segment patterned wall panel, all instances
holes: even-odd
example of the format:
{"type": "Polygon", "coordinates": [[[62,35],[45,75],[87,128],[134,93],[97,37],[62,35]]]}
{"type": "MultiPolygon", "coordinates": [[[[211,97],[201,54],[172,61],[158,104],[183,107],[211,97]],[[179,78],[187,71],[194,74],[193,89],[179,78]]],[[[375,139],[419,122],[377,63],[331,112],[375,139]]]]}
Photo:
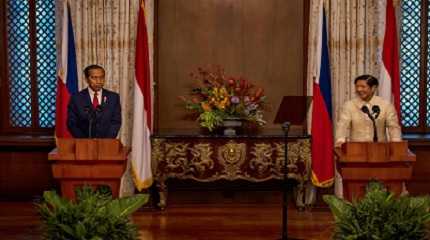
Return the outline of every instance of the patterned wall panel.
{"type": "Polygon", "coordinates": [[[10,105],[10,124],[14,127],[29,127],[32,125],[31,112],[31,91],[30,68],[30,50],[29,45],[30,41],[29,20],[29,5],[27,1],[17,1],[9,0],[7,3],[7,30],[8,52],[9,83],[10,105]]]}
{"type": "Polygon", "coordinates": [[[53,127],[55,124],[55,108],[56,86],[56,53],[55,30],[55,0],[41,0],[36,2],[36,9],[37,53],[37,83],[39,115],[39,127],[53,127]]]}
{"type": "Polygon", "coordinates": [[[55,0],[39,0],[35,1],[36,5],[35,21],[36,25],[36,49],[30,49],[31,34],[30,27],[30,6],[29,1],[25,1],[7,0],[7,39],[8,43],[7,47],[8,57],[9,84],[10,106],[9,113],[10,125],[13,127],[53,127],[55,122],[56,69],[55,20],[55,0]],[[31,56],[36,54],[36,78],[37,86],[32,86],[31,75],[31,56]],[[37,109],[39,122],[35,123],[32,122],[32,109],[36,105],[37,109]],[[36,90],[37,94],[37,102],[32,102],[32,88],[36,90]]]}
{"type": "Polygon", "coordinates": [[[420,46],[421,48],[420,39],[420,28],[421,24],[420,20],[421,14],[421,7],[420,0],[410,0],[408,1],[402,1],[402,14],[400,46],[401,70],[401,103],[402,125],[406,127],[416,127],[419,123],[419,100],[420,96],[419,92],[420,70],[420,46]]]}

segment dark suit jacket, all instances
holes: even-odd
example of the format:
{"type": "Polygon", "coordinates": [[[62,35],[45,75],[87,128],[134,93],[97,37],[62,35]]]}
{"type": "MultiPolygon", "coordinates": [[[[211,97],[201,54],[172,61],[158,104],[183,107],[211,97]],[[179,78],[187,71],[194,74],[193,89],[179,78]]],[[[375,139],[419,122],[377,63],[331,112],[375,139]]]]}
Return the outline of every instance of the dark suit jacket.
{"type": "Polygon", "coordinates": [[[91,129],[93,139],[94,138],[116,138],[117,135],[121,126],[121,111],[120,98],[118,94],[109,90],[103,89],[102,94],[101,103],[97,109],[94,110],[88,89],[87,88],[74,95],[70,98],[68,106],[68,114],[67,125],[69,130],[73,137],[78,138],[89,138],[90,119],[93,118],[91,129]]]}

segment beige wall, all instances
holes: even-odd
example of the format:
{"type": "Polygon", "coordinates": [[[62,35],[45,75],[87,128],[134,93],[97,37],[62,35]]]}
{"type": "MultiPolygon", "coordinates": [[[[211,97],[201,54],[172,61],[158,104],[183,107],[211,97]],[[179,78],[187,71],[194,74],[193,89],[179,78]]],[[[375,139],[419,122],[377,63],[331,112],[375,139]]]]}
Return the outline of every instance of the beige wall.
{"type": "Polygon", "coordinates": [[[206,66],[210,64],[221,64],[229,75],[243,76],[259,86],[263,86],[272,110],[266,113],[265,118],[268,122],[267,128],[279,128],[272,123],[283,95],[303,95],[303,77],[305,66],[303,66],[304,48],[304,5],[303,0],[158,0],[156,8],[156,57],[155,80],[157,84],[156,89],[156,125],[160,130],[167,129],[199,128],[198,123],[184,118],[186,112],[176,96],[187,94],[191,87],[192,81],[189,77],[189,73],[195,70],[200,66],[206,66]]]}

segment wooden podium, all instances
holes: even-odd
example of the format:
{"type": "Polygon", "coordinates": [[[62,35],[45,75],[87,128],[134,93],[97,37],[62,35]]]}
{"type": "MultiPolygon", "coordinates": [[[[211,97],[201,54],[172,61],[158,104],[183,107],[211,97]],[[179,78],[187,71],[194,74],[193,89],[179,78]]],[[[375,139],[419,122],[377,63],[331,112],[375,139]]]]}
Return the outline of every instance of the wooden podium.
{"type": "Polygon", "coordinates": [[[48,159],[53,161],[52,167],[53,177],[59,181],[61,185],[62,196],[74,200],[75,198],[75,188],[85,185],[89,185],[95,187],[102,185],[106,185],[110,187],[114,198],[119,196],[120,180],[126,168],[126,164],[127,156],[130,151],[129,147],[124,147],[118,139],[85,139],[59,138],[57,141],[57,148],[52,151],[48,154],[48,159]]]}
{"type": "Polygon", "coordinates": [[[376,142],[348,142],[343,144],[341,148],[336,148],[335,153],[337,164],[337,168],[342,177],[344,198],[350,201],[364,196],[365,192],[365,188],[369,180],[374,179],[382,181],[388,189],[388,190],[397,194],[401,193],[403,183],[410,179],[412,175],[413,166],[416,159],[416,155],[409,151],[407,140],[400,142],[376,142]]]}

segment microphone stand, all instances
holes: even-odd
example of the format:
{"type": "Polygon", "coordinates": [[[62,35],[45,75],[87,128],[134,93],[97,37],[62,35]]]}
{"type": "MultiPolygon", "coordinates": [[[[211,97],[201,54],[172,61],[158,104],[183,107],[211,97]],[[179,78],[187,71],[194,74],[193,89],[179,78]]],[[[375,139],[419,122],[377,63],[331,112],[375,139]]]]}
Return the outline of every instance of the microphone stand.
{"type": "Polygon", "coordinates": [[[282,202],[282,235],[280,239],[281,240],[294,240],[294,238],[288,238],[288,227],[287,229],[288,223],[287,225],[288,219],[288,184],[287,179],[288,181],[288,134],[290,127],[290,122],[285,122],[282,124],[282,128],[284,132],[284,160],[282,169],[283,169],[282,189],[283,193],[282,202]]]}
{"type": "MultiPolygon", "coordinates": [[[[378,140],[376,124],[375,119],[378,117],[374,118],[370,112],[369,108],[367,106],[363,106],[361,109],[361,111],[367,115],[370,119],[372,121],[373,127],[373,131],[374,133],[373,138],[373,142],[377,142],[378,140]]],[[[372,109],[374,112],[375,110],[376,109],[372,109]]],[[[379,107],[376,110],[378,111],[379,107]]],[[[378,113],[379,116],[379,111],[378,113]]]]}
{"type": "Polygon", "coordinates": [[[376,120],[378,117],[380,113],[380,107],[378,105],[374,105],[372,108],[372,111],[374,115],[373,119],[374,135],[373,141],[376,142],[378,141],[378,137],[376,127],[376,120]]]}
{"type": "Polygon", "coordinates": [[[84,110],[88,113],[89,127],[88,125],[89,132],[88,137],[91,138],[92,138],[92,129],[94,120],[96,116],[96,112],[92,107],[88,107],[84,110]]]}
{"type": "Polygon", "coordinates": [[[89,138],[92,138],[92,126],[93,120],[91,116],[89,119],[89,138]]]}
{"type": "Polygon", "coordinates": [[[371,121],[372,119],[374,133],[373,138],[373,142],[378,142],[377,130],[376,125],[375,119],[369,114],[369,117],[371,117],[371,121]]]}

